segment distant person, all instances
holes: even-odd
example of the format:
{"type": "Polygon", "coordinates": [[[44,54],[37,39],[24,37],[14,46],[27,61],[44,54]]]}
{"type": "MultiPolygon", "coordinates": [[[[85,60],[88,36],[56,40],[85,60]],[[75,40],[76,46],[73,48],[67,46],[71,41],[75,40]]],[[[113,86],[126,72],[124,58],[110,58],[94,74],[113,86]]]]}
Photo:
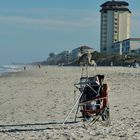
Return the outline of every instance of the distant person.
{"type": "Polygon", "coordinates": [[[24,66],[24,70],[26,70],[26,66],[24,66]]]}
{"type": "Polygon", "coordinates": [[[135,68],[139,67],[139,65],[136,59],[135,61],[134,59],[133,66],[135,68]]]}
{"type": "Polygon", "coordinates": [[[41,68],[41,66],[42,65],[38,64],[38,67],[41,68]]]}

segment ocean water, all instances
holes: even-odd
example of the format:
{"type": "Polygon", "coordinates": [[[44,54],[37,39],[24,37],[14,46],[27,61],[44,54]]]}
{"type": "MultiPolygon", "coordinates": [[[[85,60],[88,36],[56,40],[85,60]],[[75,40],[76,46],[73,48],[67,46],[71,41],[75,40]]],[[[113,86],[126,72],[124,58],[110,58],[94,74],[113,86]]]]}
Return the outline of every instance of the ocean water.
{"type": "Polygon", "coordinates": [[[23,70],[23,66],[21,65],[0,65],[0,76],[1,76],[8,73],[12,72],[16,72],[21,71],[23,70]]]}

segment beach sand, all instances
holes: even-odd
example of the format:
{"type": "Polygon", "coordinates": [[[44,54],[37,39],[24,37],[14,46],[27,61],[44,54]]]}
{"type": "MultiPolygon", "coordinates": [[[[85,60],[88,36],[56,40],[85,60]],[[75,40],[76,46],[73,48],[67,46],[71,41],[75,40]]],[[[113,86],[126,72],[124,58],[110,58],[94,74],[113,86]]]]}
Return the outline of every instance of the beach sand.
{"type": "MultiPolygon", "coordinates": [[[[77,123],[71,123],[74,121],[75,109],[70,115],[67,121],[68,123],[62,126],[62,123],[74,104],[74,83],[78,82],[81,75],[81,67],[56,67],[46,66],[40,68],[36,67],[31,67],[24,71],[10,74],[6,76],[0,77],[0,140],[45,140],[47,139],[54,140],[58,139],[63,140],[127,140],[140,140],[140,68],[116,67],[97,67],[96,72],[93,67],[89,67],[89,75],[91,76],[97,74],[105,74],[105,82],[107,82],[109,86],[109,100],[111,121],[111,125],[107,127],[102,125],[97,121],[92,127],[85,128],[79,118],[77,123]]],[[[77,90],[76,94],[78,97],[80,93],[77,90]]]]}

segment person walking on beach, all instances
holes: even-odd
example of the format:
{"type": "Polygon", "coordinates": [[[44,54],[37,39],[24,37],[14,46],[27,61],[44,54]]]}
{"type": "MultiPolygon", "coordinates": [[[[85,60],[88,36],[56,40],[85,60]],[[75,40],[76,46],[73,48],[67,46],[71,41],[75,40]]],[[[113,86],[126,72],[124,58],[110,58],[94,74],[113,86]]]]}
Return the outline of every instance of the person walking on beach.
{"type": "Polygon", "coordinates": [[[24,66],[24,70],[26,70],[26,66],[24,66]]]}

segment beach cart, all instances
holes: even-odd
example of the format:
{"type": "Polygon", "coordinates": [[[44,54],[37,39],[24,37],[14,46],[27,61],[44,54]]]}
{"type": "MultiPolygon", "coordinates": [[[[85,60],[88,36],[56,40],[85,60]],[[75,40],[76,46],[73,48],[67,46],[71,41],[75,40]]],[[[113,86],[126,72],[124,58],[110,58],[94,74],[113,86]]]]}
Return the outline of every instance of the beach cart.
{"type": "Polygon", "coordinates": [[[75,88],[78,90],[80,94],[76,100],[74,105],[72,109],[69,113],[65,120],[64,120],[63,124],[65,123],[67,119],[70,114],[74,109],[77,106],[75,117],[75,122],[76,122],[78,118],[82,118],[82,121],[89,126],[93,125],[96,121],[97,121],[104,125],[110,125],[110,114],[109,109],[108,92],[108,85],[104,83],[103,84],[104,79],[104,75],[96,75],[92,77],[81,77],[79,82],[74,84],[75,88]],[[82,116],[80,117],[78,117],[78,112],[80,111],[82,116]]]}

